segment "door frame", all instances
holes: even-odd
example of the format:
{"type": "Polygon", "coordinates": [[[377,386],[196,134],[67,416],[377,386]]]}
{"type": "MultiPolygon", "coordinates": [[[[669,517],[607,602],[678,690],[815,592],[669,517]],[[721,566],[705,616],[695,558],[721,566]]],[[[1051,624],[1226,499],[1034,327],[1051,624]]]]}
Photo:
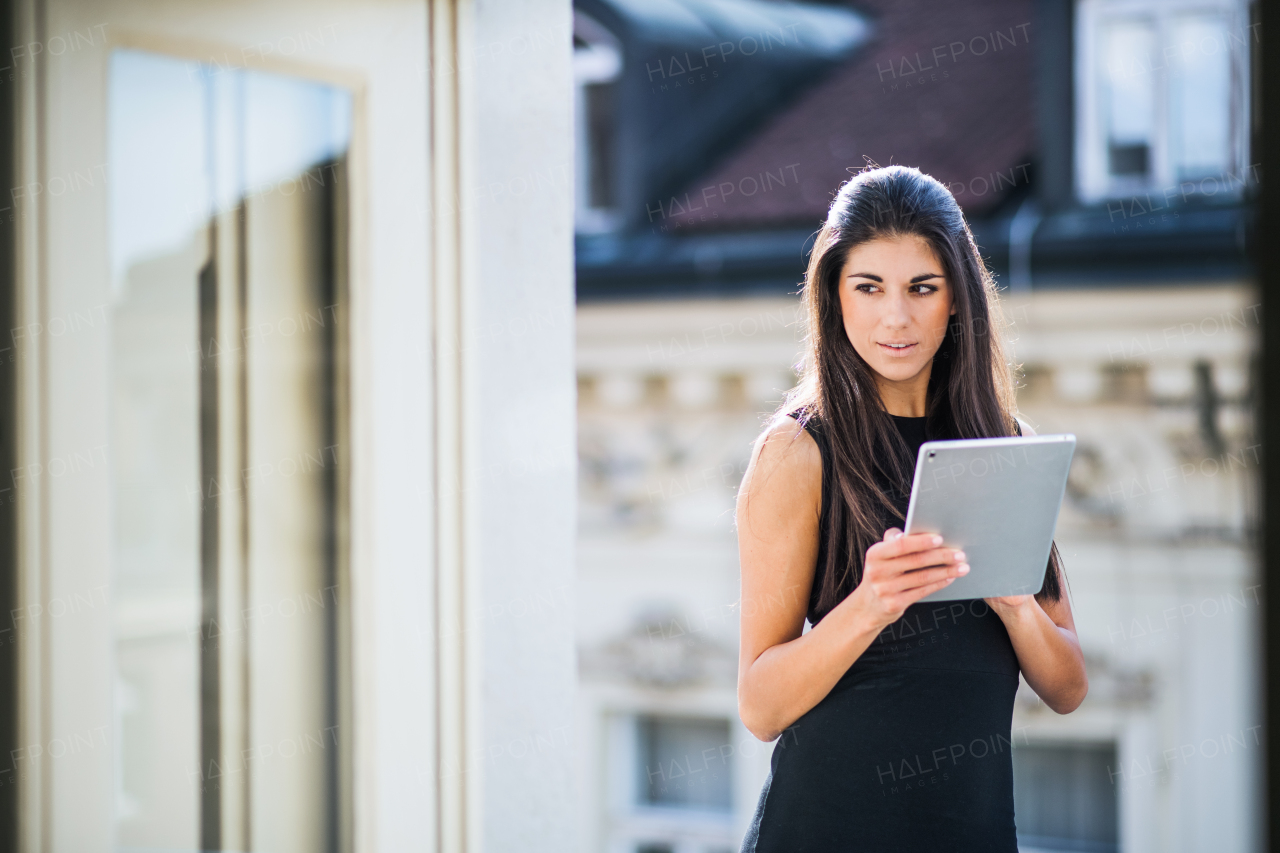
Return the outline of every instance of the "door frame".
{"type": "MultiPolygon", "coordinates": [[[[388,88],[389,75],[372,52],[346,52],[339,37],[308,55],[289,57],[260,48],[284,40],[270,16],[247,20],[242,7],[203,8],[202,37],[165,29],[157,2],[27,2],[19,6],[19,43],[48,45],[61,34],[92,31],[95,43],[74,54],[36,57],[18,95],[23,131],[18,170],[46,187],[81,161],[106,164],[107,78],[112,51],[129,48],[195,61],[224,61],[340,87],[352,93],[352,136],[348,156],[349,250],[350,506],[351,643],[354,727],[350,776],[358,849],[373,849],[380,834],[428,839],[435,815],[391,812],[379,806],[378,792],[392,776],[415,771],[400,765],[432,756],[432,660],[429,647],[389,640],[377,617],[388,590],[409,588],[418,604],[430,598],[429,575],[386,558],[386,551],[427,558],[422,537],[380,524],[374,509],[410,495],[409,481],[431,476],[428,454],[410,449],[431,427],[424,410],[389,431],[391,395],[374,389],[380,365],[401,360],[384,324],[389,302],[401,299],[429,275],[423,252],[391,253],[371,238],[369,219],[394,217],[385,175],[375,194],[369,168],[371,137],[402,154],[426,151],[423,121],[396,144],[392,116],[369,117],[369,88],[388,88]],[[388,669],[424,672],[427,677],[415,691],[398,691],[399,712],[387,712],[388,669]],[[390,461],[374,447],[390,438],[401,454],[390,463],[409,467],[412,477],[387,476],[390,461]],[[398,287],[375,267],[396,265],[407,281],[398,287]],[[409,743],[415,756],[389,760],[409,743]],[[374,733],[391,732],[394,750],[374,733]]],[[[49,603],[82,589],[99,595],[100,605],[69,620],[34,619],[21,644],[19,743],[44,746],[45,760],[31,760],[18,790],[21,850],[110,850],[114,845],[114,781],[111,590],[110,480],[101,467],[75,480],[28,477],[19,514],[18,602],[49,603]],[[99,738],[97,747],[49,760],[49,746],[83,731],[99,738]]],[[[21,227],[16,327],[49,328],[55,318],[109,313],[108,198],[102,186],[89,193],[36,199],[21,227]]],[[[109,441],[109,321],[59,341],[48,334],[35,337],[17,385],[18,454],[27,467],[109,441]]],[[[425,58],[424,9],[409,6],[370,16],[360,3],[332,9],[348,40],[371,39],[390,25],[415,33],[408,50],[425,58]]],[[[396,177],[425,196],[425,158],[408,156],[396,177]]],[[[400,368],[426,399],[431,379],[425,362],[400,368]]],[[[410,102],[425,104],[425,80],[406,76],[396,84],[410,102]]],[[[398,237],[421,244],[425,217],[401,223],[398,237]]],[[[429,301],[423,293],[405,306],[420,318],[429,316],[429,301]]],[[[419,352],[429,350],[429,327],[420,321],[419,352]]],[[[307,4],[290,2],[300,19],[308,19],[307,4]]]]}

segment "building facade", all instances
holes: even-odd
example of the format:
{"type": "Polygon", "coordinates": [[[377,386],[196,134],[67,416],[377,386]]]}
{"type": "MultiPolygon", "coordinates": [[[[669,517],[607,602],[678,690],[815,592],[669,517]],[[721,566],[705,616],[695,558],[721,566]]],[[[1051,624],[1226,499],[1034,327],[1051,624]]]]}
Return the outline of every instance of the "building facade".
{"type": "MultiPolygon", "coordinates": [[[[739,602],[733,504],[754,440],[793,382],[805,323],[797,295],[806,247],[833,191],[863,157],[921,167],[951,186],[999,283],[1021,416],[1040,433],[1071,432],[1079,439],[1057,533],[1092,687],[1079,711],[1059,717],[1023,685],[1016,703],[1012,746],[1020,843],[1024,850],[1158,851],[1261,848],[1261,718],[1256,659],[1261,598],[1254,549],[1259,451],[1253,423],[1259,306],[1246,261],[1252,193],[1250,58],[1257,47],[1255,8],[1242,4],[1098,3],[989,3],[948,11],[924,4],[857,4],[870,33],[807,89],[763,110],[749,131],[674,192],[655,189],[647,211],[625,210],[612,230],[580,231],[578,241],[579,580],[580,850],[616,853],[707,853],[738,848],[765,778],[772,746],[756,743],[737,718],[735,688],[739,602]]],[[[883,783],[904,793],[927,779],[889,778],[883,783]]],[[[627,32],[617,28],[621,67],[626,75],[627,32]]]]}
{"type": "MultiPolygon", "coordinates": [[[[1020,365],[1019,412],[1039,433],[1072,432],[1079,442],[1057,535],[1092,687],[1082,708],[1065,717],[1052,713],[1023,686],[1014,721],[1020,823],[1036,849],[1069,849],[1062,842],[1092,842],[1132,851],[1195,850],[1213,842],[1247,850],[1257,846],[1261,730],[1254,663],[1260,601],[1251,527],[1260,449],[1253,437],[1250,372],[1256,345],[1257,299],[1244,282],[1206,287],[1040,293],[1004,300],[1020,365]]],[[[796,298],[656,301],[579,306],[578,331],[581,524],[579,535],[580,724],[585,850],[735,850],[768,770],[769,745],[757,743],[737,719],[735,679],[739,606],[733,504],[752,442],[792,381],[803,320],[796,298]],[[695,787],[699,771],[715,785],[695,787]]]]}

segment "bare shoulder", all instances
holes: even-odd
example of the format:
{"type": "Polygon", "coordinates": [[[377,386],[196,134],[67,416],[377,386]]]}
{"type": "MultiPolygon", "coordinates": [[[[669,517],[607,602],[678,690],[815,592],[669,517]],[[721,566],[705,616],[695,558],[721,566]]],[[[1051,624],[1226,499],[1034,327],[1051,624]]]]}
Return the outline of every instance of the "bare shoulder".
{"type": "Polygon", "coordinates": [[[774,419],[757,439],[740,493],[756,496],[767,494],[788,501],[808,497],[820,496],[822,469],[821,453],[816,442],[797,420],[785,415],[774,419]]]}
{"type": "Polygon", "coordinates": [[[750,556],[763,548],[772,555],[762,564],[776,567],[784,552],[808,564],[814,556],[805,549],[811,544],[816,547],[816,537],[821,511],[822,483],[822,464],[821,451],[812,436],[794,419],[784,415],[771,422],[755,442],[751,459],[739,490],[735,515],[745,578],[756,561],[750,556]]]}
{"type": "Polygon", "coordinates": [[[772,421],[757,440],[753,455],[753,465],[762,469],[784,469],[791,472],[821,475],[821,453],[814,439],[797,420],[788,416],[779,416],[772,421]]]}
{"type": "Polygon", "coordinates": [[[1024,436],[1035,436],[1037,433],[1028,423],[1023,417],[1015,416],[1021,430],[1021,434],[1024,436]]]}

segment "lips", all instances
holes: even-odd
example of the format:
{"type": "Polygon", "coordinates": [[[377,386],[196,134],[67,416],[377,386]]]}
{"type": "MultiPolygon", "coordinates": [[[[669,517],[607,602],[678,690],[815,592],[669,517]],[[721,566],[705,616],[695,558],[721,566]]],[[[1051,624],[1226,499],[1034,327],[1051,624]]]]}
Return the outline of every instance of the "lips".
{"type": "Polygon", "coordinates": [[[913,342],[909,343],[893,343],[879,342],[878,347],[883,351],[890,354],[898,356],[904,355],[914,351],[918,344],[913,342]]]}

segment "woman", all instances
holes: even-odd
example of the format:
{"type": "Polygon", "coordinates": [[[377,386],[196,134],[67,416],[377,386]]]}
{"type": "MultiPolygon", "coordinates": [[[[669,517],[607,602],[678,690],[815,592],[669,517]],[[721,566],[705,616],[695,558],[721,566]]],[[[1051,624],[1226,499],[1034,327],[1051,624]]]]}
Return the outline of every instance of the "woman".
{"type": "Polygon", "coordinates": [[[994,288],[956,201],[942,184],[912,168],[894,167],[865,170],[841,188],[813,249],[804,288],[809,324],[803,380],[757,442],[739,497],[737,515],[742,581],[739,711],[747,728],[762,741],[779,740],[744,850],[759,853],[819,851],[1016,851],[1010,751],[1012,707],[1020,673],[1046,704],[1060,714],[1075,710],[1087,691],[1086,674],[1054,547],[1038,595],[952,602],[916,603],[969,571],[963,553],[942,547],[940,536],[901,533],[917,450],[926,439],[1006,436],[1029,431],[1013,417],[1014,397],[996,320],[994,288]]]}

